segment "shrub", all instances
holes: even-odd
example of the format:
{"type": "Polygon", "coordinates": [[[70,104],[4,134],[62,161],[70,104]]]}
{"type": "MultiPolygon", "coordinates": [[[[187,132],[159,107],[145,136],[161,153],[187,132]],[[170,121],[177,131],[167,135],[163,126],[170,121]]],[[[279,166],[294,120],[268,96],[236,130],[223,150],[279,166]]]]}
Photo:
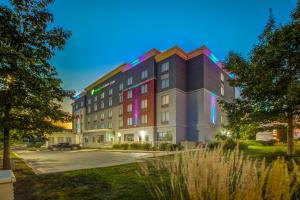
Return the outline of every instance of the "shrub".
{"type": "Polygon", "coordinates": [[[239,148],[239,149],[244,150],[248,149],[248,144],[241,141],[238,142],[231,138],[227,138],[226,140],[222,142],[220,141],[212,140],[214,141],[209,141],[207,145],[208,150],[209,149],[213,149],[218,147],[222,145],[224,150],[232,150],[236,148],[238,144],[239,148]]]}
{"type": "Polygon", "coordinates": [[[128,149],[129,145],[128,143],[124,143],[122,144],[121,145],[121,149],[126,150],[128,149]]]}
{"type": "Polygon", "coordinates": [[[150,150],[151,148],[151,144],[149,143],[145,143],[144,145],[143,143],[144,149],[145,150],[150,150]]]}
{"type": "Polygon", "coordinates": [[[166,143],[160,143],[159,146],[159,150],[164,151],[174,151],[183,149],[183,146],[179,145],[180,144],[166,143]]]}
{"type": "Polygon", "coordinates": [[[27,144],[27,148],[40,148],[43,144],[44,146],[44,142],[35,142],[37,143],[33,143],[27,144]]]}
{"type": "Polygon", "coordinates": [[[287,163],[284,159],[279,158],[267,166],[264,161],[262,162],[243,157],[237,148],[232,151],[225,151],[220,146],[209,151],[207,148],[200,148],[194,151],[184,151],[166,159],[159,157],[139,163],[141,168],[141,175],[146,176],[147,187],[149,188],[154,199],[191,199],[195,200],[206,199],[230,199],[235,200],[244,199],[248,200],[261,199],[298,199],[300,191],[300,172],[297,165],[293,162],[292,171],[288,171],[287,163]]]}
{"type": "Polygon", "coordinates": [[[130,149],[136,149],[134,150],[140,149],[138,150],[143,149],[143,145],[140,143],[131,143],[130,145],[130,149]]]}
{"type": "Polygon", "coordinates": [[[112,148],[113,146],[113,149],[121,149],[121,145],[119,144],[113,144],[112,148]]]}

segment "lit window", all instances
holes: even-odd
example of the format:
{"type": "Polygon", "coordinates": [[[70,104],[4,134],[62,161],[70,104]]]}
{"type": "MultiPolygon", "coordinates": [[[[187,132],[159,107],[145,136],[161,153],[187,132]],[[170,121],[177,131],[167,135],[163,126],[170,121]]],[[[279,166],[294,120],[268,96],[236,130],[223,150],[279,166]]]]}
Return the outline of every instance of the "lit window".
{"type": "Polygon", "coordinates": [[[113,89],[112,88],[108,90],[110,91],[108,92],[110,96],[111,95],[113,94],[113,89]]]}
{"type": "Polygon", "coordinates": [[[123,101],[123,94],[119,94],[119,103],[122,103],[123,101]]]}
{"type": "Polygon", "coordinates": [[[113,125],[112,122],[109,122],[108,124],[108,128],[111,129],[112,129],[113,125]]]}
{"type": "Polygon", "coordinates": [[[109,97],[109,106],[112,106],[113,100],[112,102],[112,97],[109,97]]]}
{"type": "Polygon", "coordinates": [[[147,115],[142,115],[141,118],[141,123],[143,124],[147,124],[147,115]]]}
{"type": "Polygon", "coordinates": [[[148,92],[148,86],[149,85],[145,84],[141,86],[141,94],[144,94],[148,92]]]}
{"type": "Polygon", "coordinates": [[[134,141],[134,134],[124,134],[124,141],[134,141]]]}
{"type": "Polygon", "coordinates": [[[133,78],[131,76],[129,79],[128,77],[127,84],[128,85],[132,85],[133,83],[133,78]]]}
{"type": "Polygon", "coordinates": [[[169,95],[163,95],[161,98],[161,102],[162,106],[166,106],[169,105],[169,95]]]}
{"type": "Polygon", "coordinates": [[[109,110],[108,113],[108,117],[111,118],[112,118],[113,112],[112,114],[112,110],[109,110]]]}
{"type": "Polygon", "coordinates": [[[103,91],[101,94],[101,99],[104,99],[105,95],[105,93],[103,91]]]}
{"type": "Polygon", "coordinates": [[[142,71],[141,75],[141,79],[146,79],[148,76],[148,70],[143,70],[145,71],[142,71]]]}
{"type": "Polygon", "coordinates": [[[97,111],[97,104],[95,102],[94,107],[94,111],[97,111]]]}
{"type": "Polygon", "coordinates": [[[225,84],[221,83],[221,95],[224,96],[224,85],[225,84]]]}
{"type": "Polygon", "coordinates": [[[141,109],[147,109],[147,99],[145,99],[141,101],[141,109]]]}
{"type": "Polygon", "coordinates": [[[127,119],[127,124],[128,126],[132,126],[132,118],[130,117],[128,118],[127,119]]]}
{"type": "Polygon", "coordinates": [[[133,98],[132,97],[132,90],[129,90],[127,93],[127,99],[133,98]]]}
{"type": "Polygon", "coordinates": [[[127,112],[132,112],[132,104],[128,104],[127,107],[127,112]]]}
{"type": "Polygon", "coordinates": [[[119,108],[118,112],[120,117],[121,116],[123,115],[123,107],[122,106],[120,107],[119,108]]]}
{"type": "Polygon", "coordinates": [[[162,85],[161,86],[162,89],[170,87],[169,86],[169,78],[165,78],[161,80],[162,85]]]}
{"type": "Polygon", "coordinates": [[[162,117],[161,121],[163,122],[161,123],[165,123],[169,121],[169,113],[167,110],[166,112],[162,112],[162,116],[160,117],[162,117]]]}
{"type": "Polygon", "coordinates": [[[223,83],[224,81],[224,75],[221,71],[220,76],[220,78],[223,83]]]}
{"type": "Polygon", "coordinates": [[[161,72],[165,72],[169,71],[169,62],[165,62],[167,63],[163,63],[161,67],[161,72]]]}
{"type": "Polygon", "coordinates": [[[97,98],[98,100],[97,96],[98,95],[94,96],[94,101],[97,102],[97,98]]]}
{"type": "Polygon", "coordinates": [[[104,100],[102,100],[101,103],[101,109],[105,108],[104,107],[104,100]]]}
{"type": "Polygon", "coordinates": [[[122,91],[123,89],[123,83],[120,83],[119,86],[119,91],[122,91]]]}

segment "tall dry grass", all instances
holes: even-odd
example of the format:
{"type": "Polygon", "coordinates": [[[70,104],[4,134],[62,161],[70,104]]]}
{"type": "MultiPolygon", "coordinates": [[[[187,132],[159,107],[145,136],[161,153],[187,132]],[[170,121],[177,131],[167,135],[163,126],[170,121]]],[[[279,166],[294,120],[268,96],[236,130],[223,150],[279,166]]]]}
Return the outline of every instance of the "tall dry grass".
{"type": "Polygon", "coordinates": [[[294,162],[292,171],[288,171],[288,166],[284,159],[280,158],[270,164],[266,165],[265,161],[258,161],[247,158],[237,149],[230,152],[224,152],[222,146],[213,150],[209,150],[204,148],[193,151],[187,151],[168,156],[163,158],[157,157],[152,160],[140,163],[142,175],[146,176],[146,183],[154,199],[169,199],[216,200],[261,200],[259,199],[273,200],[300,199],[300,176],[299,167],[294,162]]]}

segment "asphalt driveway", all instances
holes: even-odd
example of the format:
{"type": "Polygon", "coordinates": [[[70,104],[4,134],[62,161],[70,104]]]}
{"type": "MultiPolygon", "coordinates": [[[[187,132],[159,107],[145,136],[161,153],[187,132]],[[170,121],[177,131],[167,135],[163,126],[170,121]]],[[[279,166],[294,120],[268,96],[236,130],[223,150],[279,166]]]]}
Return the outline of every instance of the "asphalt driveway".
{"type": "Polygon", "coordinates": [[[146,153],[124,152],[113,152],[97,150],[92,150],[87,150],[65,151],[19,151],[15,152],[18,156],[24,160],[33,170],[36,174],[40,174],[58,172],[82,169],[102,167],[117,165],[135,162],[139,161],[141,158],[148,157],[152,156],[152,153],[146,153]]]}

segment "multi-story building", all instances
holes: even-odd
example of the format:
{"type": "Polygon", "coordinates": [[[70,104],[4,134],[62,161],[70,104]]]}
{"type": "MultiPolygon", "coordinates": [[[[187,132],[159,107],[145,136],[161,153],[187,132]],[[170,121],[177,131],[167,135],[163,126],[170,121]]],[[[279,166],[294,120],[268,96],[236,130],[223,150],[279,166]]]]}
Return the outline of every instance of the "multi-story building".
{"type": "Polygon", "coordinates": [[[117,142],[148,142],[153,143],[163,141],[177,143],[184,141],[205,141],[213,138],[216,133],[222,131],[222,126],[225,122],[225,116],[218,105],[218,99],[224,99],[230,101],[235,95],[234,88],[229,86],[228,79],[234,78],[222,69],[222,64],[218,59],[208,48],[204,46],[189,53],[185,52],[177,46],[163,52],[153,49],[139,57],[130,63],[121,65],[84,89],[85,91],[78,95],[72,105],[74,118],[73,129],[76,133],[83,133],[83,144],[90,147],[117,142]]]}

